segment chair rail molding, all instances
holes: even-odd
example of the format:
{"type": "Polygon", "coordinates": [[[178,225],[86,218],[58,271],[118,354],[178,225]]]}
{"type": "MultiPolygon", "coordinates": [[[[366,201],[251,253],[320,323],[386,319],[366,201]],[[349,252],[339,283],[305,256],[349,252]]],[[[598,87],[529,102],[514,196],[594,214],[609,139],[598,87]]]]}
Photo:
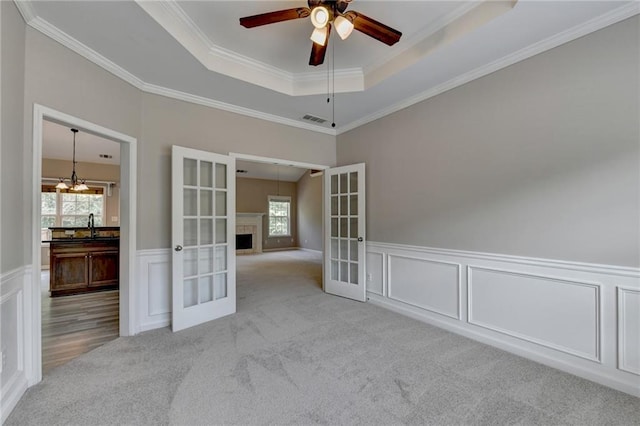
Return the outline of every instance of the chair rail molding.
{"type": "Polygon", "coordinates": [[[604,385],[640,397],[638,378],[640,374],[640,268],[536,258],[368,241],[367,246],[367,297],[370,302],[411,317],[604,385]],[[454,306],[459,306],[459,314],[455,315],[454,306]]]}

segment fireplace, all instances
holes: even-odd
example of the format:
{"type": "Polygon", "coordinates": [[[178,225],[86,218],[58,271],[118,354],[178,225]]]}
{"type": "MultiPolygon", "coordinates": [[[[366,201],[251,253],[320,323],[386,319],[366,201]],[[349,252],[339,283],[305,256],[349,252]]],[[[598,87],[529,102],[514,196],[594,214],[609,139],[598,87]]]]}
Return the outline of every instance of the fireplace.
{"type": "Polygon", "coordinates": [[[262,222],[264,213],[236,213],[236,254],[255,254],[262,253],[262,222]]]}
{"type": "Polygon", "coordinates": [[[252,235],[253,234],[237,234],[236,237],[236,250],[249,250],[253,249],[252,240],[253,240],[252,235]]]}

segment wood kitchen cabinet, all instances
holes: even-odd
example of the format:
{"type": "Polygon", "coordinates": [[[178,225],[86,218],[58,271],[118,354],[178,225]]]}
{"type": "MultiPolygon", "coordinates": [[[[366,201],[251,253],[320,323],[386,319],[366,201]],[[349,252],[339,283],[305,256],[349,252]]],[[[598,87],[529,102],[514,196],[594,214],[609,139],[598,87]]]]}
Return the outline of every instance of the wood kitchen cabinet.
{"type": "Polygon", "coordinates": [[[50,286],[51,296],[57,296],[82,293],[112,289],[117,289],[119,285],[119,239],[112,239],[108,240],[88,240],[50,241],[50,286]]]}

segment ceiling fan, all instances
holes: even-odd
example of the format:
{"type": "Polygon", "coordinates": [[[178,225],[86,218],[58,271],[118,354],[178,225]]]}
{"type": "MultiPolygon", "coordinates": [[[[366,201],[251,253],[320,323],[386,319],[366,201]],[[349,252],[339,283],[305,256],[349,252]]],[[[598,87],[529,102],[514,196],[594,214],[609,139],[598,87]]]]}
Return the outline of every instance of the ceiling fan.
{"type": "Polygon", "coordinates": [[[391,46],[400,40],[402,33],[356,11],[345,11],[352,0],[308,0],[308,7],[301,7],[282,10],[240,18],[240,24],[246,28],[251,28],[284,21],[310,17],[312,23],[315,28],[310,38],[313,41],[309,64],[315,66],[323,63],[332,26],[332,23],[341,39],[345,40],[351,33],[355,29],[379,41],[391,46]]]}

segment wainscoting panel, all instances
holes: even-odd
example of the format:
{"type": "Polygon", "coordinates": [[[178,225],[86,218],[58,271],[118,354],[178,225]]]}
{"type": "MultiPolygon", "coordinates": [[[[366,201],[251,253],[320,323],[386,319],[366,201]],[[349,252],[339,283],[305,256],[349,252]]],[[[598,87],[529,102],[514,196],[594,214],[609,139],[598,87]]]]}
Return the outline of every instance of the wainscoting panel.
{"type": "Polygon", "coordinates": [[[368,241],[367,248],[368,299],[372,303],[533,360],[640,397],[640,269],[610,265],[603,265],[394,244],[368,241]],[[382,284],[376,281],[377,276],[382,276],[382,284]]]}
{"type": "Polygon", "coordinates": [[[387,265],[388,287],[388,298],[398,301],[459,320],[460,280],[460,264],[421,258],[395,255],[389,255],[387,265]]]}
{"type": "Polygon", "coordinates": [[[367,252],[366,257],[367,278],[366,283],[367,287],[367,291],[381,296],[385,294],[383,285],[384,267],[384,253],[367,252]]]}
{"type": "Polygon", "coordinates": [[[26,356],[31,355],[26,353],[25,347],[28,337],[28,331],[25,325],[27,321],[26,315],[30,315],[27,305],[29,292],[28,287],[31,283],[29,267],[21,267],[0,276],[0,348],[1,354],[0,391],[1,399],[0,404],[1,422],[4,422],[28,387],[27,377],[25,372],[26,356]]]}
{"type": "Polygon", "coordinates": [[[599,313],[600,309],[600,286],[596,284],[561,280],[539,275],[524,274],[506,270],[492,269],[468,266],[468,277],[469,323],[473,324],[591,360],[600,361],[599,341],[600,329],[599,313]]]}
{"type": "Polygon", "coordinates": [[[171,249],[154,249],[152,250],[139,250],[137,253],[139,301],[138,311],[139,315],[139,325],[138,329],[140,332],[165,327],[170,325],[171,313],[171,300],[172,296],[171,291],[171,249]]]}
{"type": "Polygon", "coordinates": [[[619,286],[618,291],[618,343],[619,347],[618,358],[619,369],[636,375],[640,376],[640,289],[620,288],[619,286]]]}

